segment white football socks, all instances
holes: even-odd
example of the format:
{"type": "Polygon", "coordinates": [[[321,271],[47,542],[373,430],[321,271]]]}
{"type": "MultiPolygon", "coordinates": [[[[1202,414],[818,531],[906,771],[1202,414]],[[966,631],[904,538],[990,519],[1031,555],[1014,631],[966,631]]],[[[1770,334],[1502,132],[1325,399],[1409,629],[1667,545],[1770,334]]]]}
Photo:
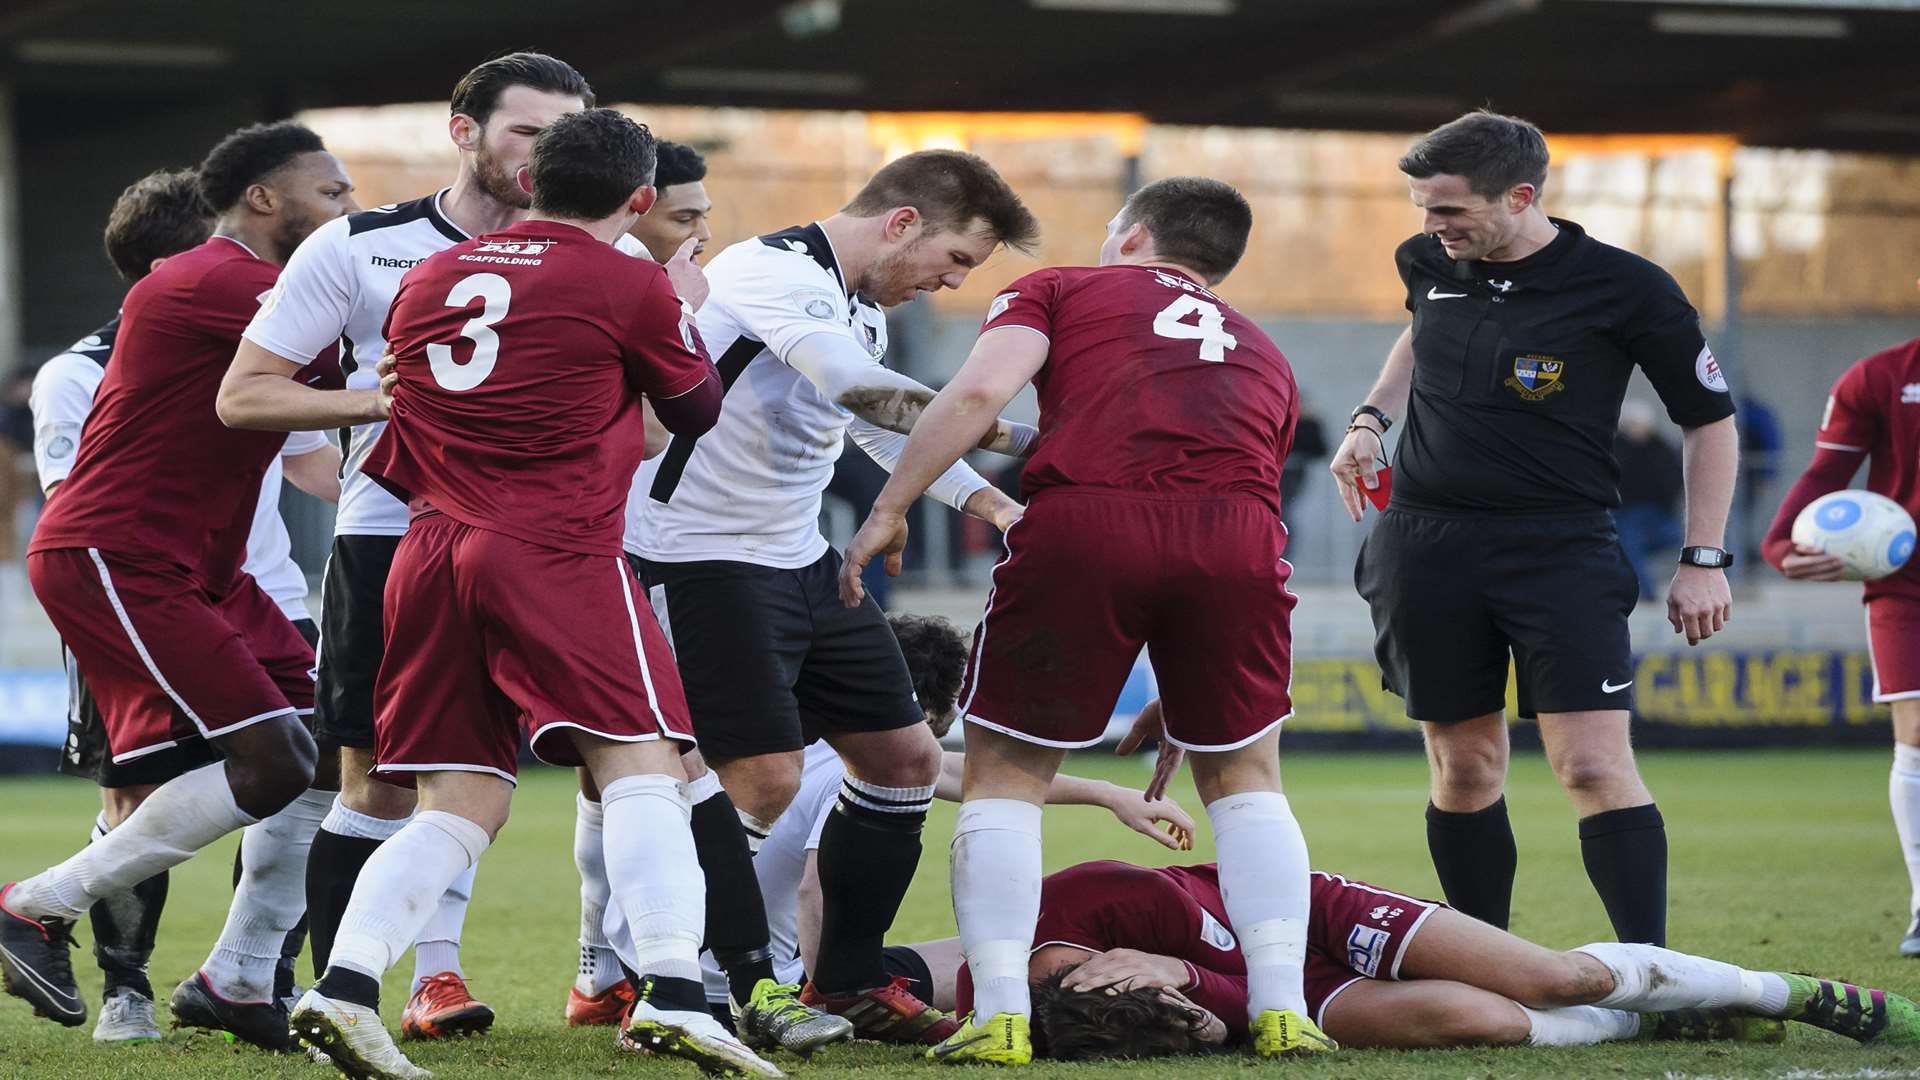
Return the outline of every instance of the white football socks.
{"type": "Polygon", "coordinates": [[[574,836],[574,861],[581,880],[580,942],[581,950],[576,989],[585,996],[598,996],[622,980],[623,976],[604,928],[611,895],[603,849],[604,815],[602,804],[587,799],[584,794],[576,793],[576,816],[574,836]]]}
{"type": "Polygon", "coordinates": [[[1032,1015],[1027,963],[1039,914],[1042,871],[1042,807],[1014,799],[972,799],[961,803],[951,846],[951,890],[961,943],[974,986],[974,1015],[984,1019],[1000,1014],[1032,1015]]]}
{"type": "Polygon", "coordinates": [[[440,898],[415,943],[415,972],[410,992],[417,992],[425,979],[439,973],[450,972],[464,979],[464,972],[460,963],[460,939],[473,888],[477,864],[457,876],[440,898]]]}
{"type": "Polygon", "coordinates": [[[702,976],[698,958],[704,934],[705,886],[690,826],[691,807],[682,783],[661,773],[625,776],[603,787],[601,803],[604,817],[604,835],[613,841],[603,844],[603,854],[613,902],[622,910],[632,943],[634,967],[637,974],[701,981],[702,976]]]}
{"type": "Polygon", "coordinates": [[[1745,1009],[1769,1017],[1783,1014],[1790,991],[1785,980],[1776,974],[1751,971],[1723,962],[1650,945],[1607,942],[1584,945],[1574,950],[1594,957],[1606,966],[1614,977],[1614,989],[1594,1004],[1606,1008],[1651,1012],[1728,1007],[1745,1009]]]}
{"type": "Polygon", "coordinates": [[[362,868],[337,934],[329,963],[379,979],[413,943],[437,909],[438,900],[455,880],[475,865],[491,842],[484,828],[469,820],[444,811],[424,811],[379,847],[362,868]]]}
{"type": "Polygon", "coordinates": [[[96,900],[129,889],[157,873],[184,862],[202,848],[230,832],[252,824],[257,820],[237,807],[222,762],[216,762],[184,774],[158,787],[127,820],[65,861],[19,884],[8,894],[7,907],[23,916],[73,921],[84,915],[96,900]]]}
{"type": "Polygon", "coordinates": [[[334,792],[309,788],[278,813],[245,828],[241,842],[242,877],[235,889],[225,926],[201,970],[216,993],[229,1001],[264,1002],[272,999],[276,969],[286,936],[306,911],[305,880],[308,855],[313,839],[335,796],[334,792]]]}
{"type": "Polygon", "coordinates": [[[397,819],[381,818],[355,811],[345,806],[341,798],[337,796],[320,827],[326,831],[342,836],[383,841],[398,833],[411,819],[411,815],[397,819]]]}
{"type": "Polygon", "coordinates": [[[1251,790],[1219,798],[1205,807],[1214,833],[1223,898],[1231,924],[1236,928],[1248,968],[1249,1016],[1255,1018],[1267,1010],[1291,1010],[1307,1016],[1303,985],[1310,900],[1308,853],[1304,837],[1283,793],[1251,790]]]}
{"type": "Polygon", "coordinates": [[[1909,914],[1920,915],[1920,747],[1896,743],[1894,749],[1894,760],[1890,776],[1889,793],[1892,813],[1910,880],[1909,914]]]}
{"type": "Polygon", "coordinates": [[[1532,1026],[1525,1044],[1533,1046],[1571,1046],[1630,1040],[1638,1036],[1642,1018],[1635,1012],[1589,1006],[1574,1006],[1541,1010],[1520,1006],[1532,1026]]]}

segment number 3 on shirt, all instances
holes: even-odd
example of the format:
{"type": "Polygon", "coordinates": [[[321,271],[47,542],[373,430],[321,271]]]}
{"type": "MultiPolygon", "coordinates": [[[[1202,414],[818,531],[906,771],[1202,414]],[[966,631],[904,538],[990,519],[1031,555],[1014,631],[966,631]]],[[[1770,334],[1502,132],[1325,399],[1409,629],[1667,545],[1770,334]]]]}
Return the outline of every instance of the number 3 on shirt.
{"type": "Polygon", "coordinates": [[[445,344],[428,344],[426,350],[432,372],[437,382],[450,391],[463,392],[479,386],[493,371],[498,356],[499,340],[492,326],[507,315],[511,297],[510,283],[498,274],[478,273],[463,278],[454,285],[446,298],[446,307],[466,308],[476,298],[484,301],[483,309],[463,325],[460,334],[474,344],[471,358],[465,364],[455,361],[453,347],[445,344]]]}
{"type": "Polygon", "coordinates": [[[1171,339],[1200,341],[1199,358],[1205,361],[1224,362],[1224,351],[1237,347],[1237,337],[1224,330],[1224,316],[1216,305],[1191,295],[1183,295],[1156,315],[1153,325],[1155,335],[1171,339]],[[1190,315],[1198,316],[1194,325],[1181,321],[1190,315]]]}

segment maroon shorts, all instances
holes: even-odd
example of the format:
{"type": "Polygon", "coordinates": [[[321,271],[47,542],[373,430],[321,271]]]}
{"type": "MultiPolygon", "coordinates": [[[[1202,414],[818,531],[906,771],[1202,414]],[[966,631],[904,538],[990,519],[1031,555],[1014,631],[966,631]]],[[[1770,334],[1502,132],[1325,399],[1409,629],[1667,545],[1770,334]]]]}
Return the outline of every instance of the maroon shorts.
{"type": "Polygon", "coordinates": [[[576,730],[614,741],[693,740],[681,681],[642,586],[623,557],[586,555],[538,545],[433,514],[417,519],[397,548],[384,595],[385,655],[374,687],[377,771],[404,785],[414,772],[479,770],[515,780],[521,732],[541,759],[556,765],[583,765],[569,735],[576,730]]]}
{"type": "Polygon", "coordinates": [[[967,721],[1038,744],[1068,748],[1092,745],[1102,739],[1118,697],[1144,644],[1158,684],[1170,741],[1191,750],[1226,750],[1250,743],[1278,725],[1291,713],[1290,613],[1297,599],[1286,588],[1291,568],[1284,560],[1285,530],[1271,505],[1251,495],[1174,499],[1052,489],[1039,494],[1006,537],[1009,554],[994,570],[987,610],[977,629],[960,705],[967,721]]]}
{"type": "Polygon", "coordinates": [[[1311,913],[1304,985],[1306,1002],[1316,1024],[1323,1024],[1326,1005],[1353,983],[1366,978],[1397,979],[1405,947],[1426,919],[1440,905],[1315,870],[1311,875],[1311,913]]]}
{"type": "Polygon", "coordinates": [[[191,573],[177,564],[91,548],[64,548],[31,552],[27,561],[32,587],[83,675],[101,714],[113,762],[121,764],[173,746],[188,736],[216,738],[271,718],[312,713],[314,651],[268,595],[247,575],[224,596],[211,596],[191,573]]]}
{"type": "Polygon", "coordinates": [[[1869,653],[1874,679],[1873,700],[1879,703],[1920,698],[1920,603],[1903,597],[1881,596],[1867,603],[1869,653]]]}

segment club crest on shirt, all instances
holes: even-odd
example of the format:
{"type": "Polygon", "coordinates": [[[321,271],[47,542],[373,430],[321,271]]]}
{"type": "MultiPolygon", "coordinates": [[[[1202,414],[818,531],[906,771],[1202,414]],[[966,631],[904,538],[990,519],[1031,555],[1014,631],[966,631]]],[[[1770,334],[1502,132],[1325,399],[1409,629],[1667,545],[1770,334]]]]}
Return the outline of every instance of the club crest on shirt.
{"type": "Polygon", "coordinates": [[[1524,354],[1513,358],[1513,375],[1503,384],[1518,393],[1525,401],[1540,401],[1565,388],[1562,378],[1564,371],[1564,361],[1551,356],[1535,354],[1524,354]]]}
{"type": "Polygon", "coordinates": [[[1200,936],[1207,945],[1222,952],[1233,952],[1237,947],[1237,943],[1233,934],[1228,928],[1209,913],[1203,910],[1201,914],[1201,927],[1200,936]]]}
{"type": "Polygon", "coordinates": [[[991,303],[984,321],[991,322],[1005,312],[1013,300],[1019,296],[1018,291],[1008,291],[995,296],[991,303]]]}

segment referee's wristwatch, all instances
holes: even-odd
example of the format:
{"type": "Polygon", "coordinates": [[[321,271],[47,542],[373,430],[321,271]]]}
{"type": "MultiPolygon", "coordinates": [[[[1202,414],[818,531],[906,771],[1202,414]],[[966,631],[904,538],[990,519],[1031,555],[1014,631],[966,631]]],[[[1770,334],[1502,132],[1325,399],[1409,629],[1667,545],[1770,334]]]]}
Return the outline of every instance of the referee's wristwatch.
{"type": "Polygon", "coordinates": [[[1360,415],[1369,415],[1378,421],[1380,425],[1379,435],[1391,428],[1393,421],[1383,410],[1369,404],[1363,404],[1356,407],[1350,415],[1350,424],[1348,430],[1352,431],[1360,415]]]}
{"type": "Polygon", "coordinates": [[[1733,564],[1733,555],[1728,551],[1720,548],[1708,546],[1688,546],[1681,549],[1679,560],[1680,565],[1708,568],[1726,568],[1733,564]]]}

